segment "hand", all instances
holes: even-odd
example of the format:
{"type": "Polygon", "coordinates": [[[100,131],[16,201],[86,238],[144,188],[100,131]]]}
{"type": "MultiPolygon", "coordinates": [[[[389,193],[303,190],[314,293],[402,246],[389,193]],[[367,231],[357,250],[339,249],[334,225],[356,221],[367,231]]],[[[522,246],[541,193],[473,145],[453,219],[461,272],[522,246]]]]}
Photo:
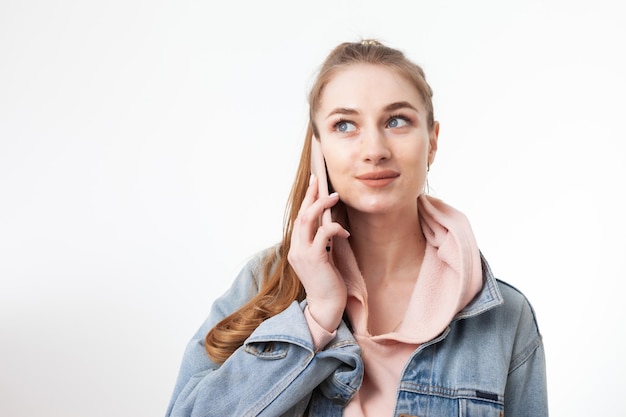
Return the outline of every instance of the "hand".
{"type": "Polygon", "coordinates": [[[349,238],[349,233],[339,223],[333,222],[320,225],[319,220],[324,210],[333,206],[340,200],[336,192],[327,197],[318,198],[317,177],[313,176],[293,227],[290,250],[288,254],[288,261],[298,276],[306,292],[309,311],[312,316],[322,327],[331,332],[339,326],[347,302],[347,290],[344,282],[333,262],[331,253],[326,249],[332,237],[349,238]]]}

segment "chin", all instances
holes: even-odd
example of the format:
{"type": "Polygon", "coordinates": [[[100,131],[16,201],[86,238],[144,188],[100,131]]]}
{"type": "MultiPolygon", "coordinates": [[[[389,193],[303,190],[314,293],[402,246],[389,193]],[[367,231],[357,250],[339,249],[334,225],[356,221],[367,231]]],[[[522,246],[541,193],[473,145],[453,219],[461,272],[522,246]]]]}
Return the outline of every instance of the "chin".
{"type": "Polygon", "coordinates": [[[411,211],[416,209],[418,196],[410,200],[405,197],[403,198],[392,198],[388,195],[384,196],[373,196],[359,196],[348,201],[344,201],[344,204],[351,209],[364,214],[379,215],[403,211],[411,211]]]}
{"type": "Polygon", "coordinates": [[[398,207],[387,199],[375,199],[369,200],[369,199],[364,201],[362,200],[355,204],[349,206],[353,209],[362,213],[371,214],[373,215],[378,214],[383,214],[388,213],[395,210],[393,209],[398,207]]]}

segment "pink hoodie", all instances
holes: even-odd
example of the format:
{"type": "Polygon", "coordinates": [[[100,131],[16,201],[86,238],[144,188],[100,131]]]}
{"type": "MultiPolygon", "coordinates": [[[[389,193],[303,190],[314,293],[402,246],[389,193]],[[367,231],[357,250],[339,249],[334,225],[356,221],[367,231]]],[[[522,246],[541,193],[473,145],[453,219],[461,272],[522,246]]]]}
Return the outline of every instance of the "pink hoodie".
{"type": "MultiPolygon", "coordinates": [[[[412,352],[421,344],[438,336],[449,324],[456,314],[464,308],[480,290],[483,282],[479,250],[469,223],[464,215],[437,198],[423,195],[418,198],[418,208],[422,230],[426,238],[426,250],[421,268],[403,320],[394,332],[374,336],[368,333],[368,298],[366,286],[349,243],[337,238],[333,247],[335,263],[345,280],[348,288],[348,301],[346,309],[352,325],[355,338],[361,347],[365,373],[361,389],[344,410],[344,415],[350,417],[393,415],[398,386],[403,368],[412,352]]],[[[334,336],[318,326],[305,309],[305,314],[317,347],[324,347],[334,336]]]]}

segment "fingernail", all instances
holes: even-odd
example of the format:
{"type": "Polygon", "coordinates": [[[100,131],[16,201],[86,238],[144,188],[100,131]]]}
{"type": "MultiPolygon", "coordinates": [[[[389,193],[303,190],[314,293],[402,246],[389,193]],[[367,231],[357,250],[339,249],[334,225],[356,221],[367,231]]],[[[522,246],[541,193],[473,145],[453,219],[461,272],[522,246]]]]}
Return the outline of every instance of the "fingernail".
{"type": "Polygon", "coordinates": [[[330,194],[329,197],[330,198],[334,198],[338,196],[338,193],[336,192],[334,192],[330,194]]]}
{"type": "Polygon", "coordinates": [[[311,174],[309,182],[309,184],[310,186],[313,182],[315,178],[315,175],[313,174],[311,174]]]}

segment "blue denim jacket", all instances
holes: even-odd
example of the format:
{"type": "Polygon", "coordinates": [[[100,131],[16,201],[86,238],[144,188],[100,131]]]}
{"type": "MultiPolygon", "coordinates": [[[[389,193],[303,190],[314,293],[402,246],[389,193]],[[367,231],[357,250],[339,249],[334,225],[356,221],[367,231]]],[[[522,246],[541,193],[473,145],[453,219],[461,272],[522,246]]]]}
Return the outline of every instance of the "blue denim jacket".
{"type": "MultiPolygon", "coordinates": [[[[363,377],[363,366],[359,348],[346,322],[342,322],[335,337],[323,350],[316,352],[303,313],[304,303],[294,302],[283,312],[265,321],[225,363],[219,367],[208,358],[204,348],[204,337],[217,322],[240,307],[257,292],[260,284],[260,263],[265,253],[260,253],[246,265],[227,292],[214,303],[211,314],[187,346],[166,417],[283,416],[302,416],[308,407],[308,416],[341,416],[344,407],[359,388],[363,377]]],[[[484,285],[479,294],[454,319],[443,333],[435,339],[420,346],[411,356],[402,373],[394,416],[447,417],[455,416],[474,417],[548,417],[544,349],[532,308],[521,292],[494,277],[483,258],[484,285]]]]}

